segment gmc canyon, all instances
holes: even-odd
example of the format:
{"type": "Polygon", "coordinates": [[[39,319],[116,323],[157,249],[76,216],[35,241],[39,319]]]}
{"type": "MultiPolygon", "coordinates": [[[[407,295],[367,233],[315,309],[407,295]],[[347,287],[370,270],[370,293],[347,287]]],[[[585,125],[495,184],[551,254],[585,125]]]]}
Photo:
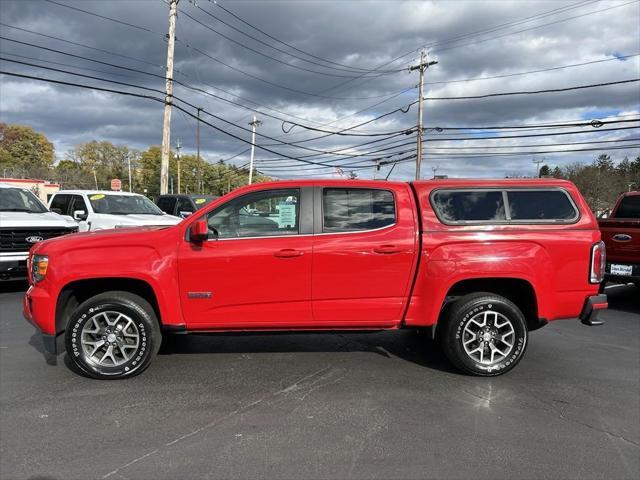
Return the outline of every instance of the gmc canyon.
{"type": "Polygon", "coordinates": [[[30,287],[24,298],[24,315],[41,331],[46,349],[53,354],[59,353],[57,338],[63,336],[69,359],[86,375],[101,379],[129,377],[144,371],[159,349],[163,334],[178,333],[275,330],[368,330],[430,328],[449,359],[463,372],[490,377],[509,371],[524,357],[529,332],[553,320],[578,317],[586,325],[599,325],[598,313],[607,306],[606,295],[597,294],[605,266],[605,249],[596,220],[574,184],[556,179],[530,180],[438,180],[407,183],[357,180],[285,181],[248,185],[213,201],[177,225],[169,227],[147,227],[80,233],[39,243],[29,252],[30,287]]]}

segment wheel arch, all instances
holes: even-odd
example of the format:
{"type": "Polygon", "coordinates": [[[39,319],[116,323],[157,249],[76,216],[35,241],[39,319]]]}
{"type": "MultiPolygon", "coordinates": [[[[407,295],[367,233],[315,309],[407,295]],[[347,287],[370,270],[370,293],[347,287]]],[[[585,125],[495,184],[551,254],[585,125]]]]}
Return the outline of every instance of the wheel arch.
{"type": "Polygon", "coordinates": [[[55,318],[56,330],[56,334],[65,330],[71,313],[84,301],[98,294],[113,290],[124,291],[135,294],[146,300],[152,307],[161,326],[163,325],[160,306],[158,301],[158,297],[152,286],[144,280],[136,278],[108,277],[92,278],[73,281],[67,284],[61,289],[56,302],[55,318]]]}
{"type": "Polygon", "coordinates": [[[546,324],[546,320],[539,318],[539,310],[538,299],[535,288],[529,281],[521,278],[513,277],[491,277],[487,278],[470,278],[459,281],[450,286],[446,294],[439,317],[438,324],[455,300],[466,295],[479,292],[483,292],[492,293],[506,298],[515,304],[522,312],[527,323],[528,330],[530,331],[538,329],[546,324]]]}

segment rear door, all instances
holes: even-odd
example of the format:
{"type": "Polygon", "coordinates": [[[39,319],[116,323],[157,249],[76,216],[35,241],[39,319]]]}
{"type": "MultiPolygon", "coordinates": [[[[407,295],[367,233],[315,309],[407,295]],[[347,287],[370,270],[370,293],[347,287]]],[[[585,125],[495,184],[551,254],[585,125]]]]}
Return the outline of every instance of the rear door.
{"type": "Polygon", "coordinates": [[[314,323],[320,327],[388,327],[396,325],[401,320],[415,265],[418,234],[415,206],[409,185],[390,185],[377,188],[316,187],[315,200],[315,217],[314,256],[312,282],[314,323]]]}

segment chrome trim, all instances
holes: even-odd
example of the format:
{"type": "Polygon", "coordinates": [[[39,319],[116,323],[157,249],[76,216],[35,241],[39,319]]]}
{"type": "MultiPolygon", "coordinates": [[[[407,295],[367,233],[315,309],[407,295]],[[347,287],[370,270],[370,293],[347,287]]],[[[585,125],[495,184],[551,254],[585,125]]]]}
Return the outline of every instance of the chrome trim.
{"type": "Polygon", "coordinates": [[[622,234],[617,234],[612,237],[612,240],[619,242],[627,242],[631,241],[633,237],[631,235],[624,233],[620,233],[622,234]]]}

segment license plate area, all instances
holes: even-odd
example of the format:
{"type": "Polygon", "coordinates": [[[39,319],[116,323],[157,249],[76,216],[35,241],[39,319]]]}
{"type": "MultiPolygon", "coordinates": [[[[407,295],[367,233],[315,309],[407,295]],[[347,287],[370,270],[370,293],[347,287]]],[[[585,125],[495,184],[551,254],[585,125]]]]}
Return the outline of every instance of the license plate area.
{"type": "Polygon", "coordinates": [[[631,265],[613,264],[613,262],[610,266],[610,274],[612,275],[625,276],[632,276],[633,272],[633,266],[631,265]]]}

